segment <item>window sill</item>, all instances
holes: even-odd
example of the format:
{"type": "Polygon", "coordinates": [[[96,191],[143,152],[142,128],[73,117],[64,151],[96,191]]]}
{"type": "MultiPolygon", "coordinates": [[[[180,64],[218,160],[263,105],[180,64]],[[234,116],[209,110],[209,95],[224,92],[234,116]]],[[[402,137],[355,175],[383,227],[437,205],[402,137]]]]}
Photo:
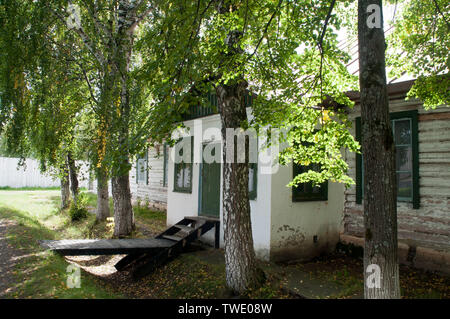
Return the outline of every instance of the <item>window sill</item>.
{"type": "Polygon", "coordinates": [[[292,202],[310,202],[315,201],[313,202],[320,201],[326,202],[329,200],[327,199],[292,199],[292,202]]]}
{"type": "Polygon", "coordinates": [[[179,189],[173,189],[173,191],[171,192],[182,193],[191,194],[192,192],[192,190],[189,190],[185,189],[187,190],[179,189]]]}

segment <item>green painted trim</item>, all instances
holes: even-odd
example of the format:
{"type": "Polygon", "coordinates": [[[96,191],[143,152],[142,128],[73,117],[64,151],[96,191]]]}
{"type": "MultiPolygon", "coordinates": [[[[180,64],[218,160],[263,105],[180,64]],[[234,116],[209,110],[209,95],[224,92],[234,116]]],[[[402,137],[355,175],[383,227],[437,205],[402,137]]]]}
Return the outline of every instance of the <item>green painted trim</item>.
{"type": "MultiPolygon", "coordinates": [[[[297,187],[292,187],[292,202],[316,201],[328,201],[328,181],[320,184],[320,193],[316,194],[309,192],[303,192],[297,187]]],[[[296,176],[302,173],[307,167],[301,166],[302,165],[292,164],[292,170],[293,174],[292,179],[296,176]]],[[[313,184],[311,182],[306,184],[313,184]]]]}
{"type": "MultiPolygon", "coordinates": [[[[218,164],[219,172],[217,176],[218,178],[217,189],[216,189],[219,195],[219,204],[216,212],[210,213],[212,212],[205,212],[203,208],[204,204],[208,204],[203,202],[204,198],[203,197],[203,181],[204,173],[203,171],[205,167],[204,159],[203,155],[204,149],[208,144],[215,143],[219,145],[219,153],[221,150],[222,146],[220,142],[203,142],[202,145],[202,160],[199,166],[199,184],[198,207],[198,215],[201,216],[212,217],[216,218],[220,217],[220,213],[221,205],[220,201],[221,195],[221,181],[222,171],[223,167],[221,162],[215,164],[218,164]]],[[[208,201],[208,198],[204,199],[208,201]]]]}
{"type": "MultiPolygon", "coordinates": [[[[198,201],[198,207],[197,212],[200,217],[202,214],[202,186],[203,188],[202,181],[202,176],[203,164],[203,160],[199,165],[199,184],[198,201]]],[[[202,157],[203,159],[203,154],[202,157]]]]}
{"type": "Polygon", "coordinates": [[[188,188],[177,188],[175,189],[174,187],[173,192],[182,193],[192,193],[192,190],[188,188]]]}
{"type": "Polygon", "coordinates": [[[191,158],[190,163],[175,163],[174,166],[174,183],[173,192],[188,193],[192,193],[192,189],[193,169],[193,157],[194,137],[190,135],[191,141],[191,158]],[[186,165],[190,167],[190,180],[189,187],[178,187],[176,184],[176,180],[177,166],[180,165],[186,165]]]}
{"type": "MultiPolygon", "coordinates": [[[[412,153],[413,167],[412,171],[413,185],[412,204],[414,209],[420,209],[420,197],[419,174],[419,154],[418,131],[418,110],[412,110],[410,111],[406,111],[390,113],[390,121],[398,119],[407,118],[411,119],[412,141],[412,153]]],[[[362,168],[362,156],[359,154],[356,155],[356,202],[361,205],[362,202],[362,168]]],[[[361,118],[358,116],[355,120],[356,127],[356,139],[361,142],[361,118]]],[[[411,202],[411,199],[406,200],[402,198],[397,198],[397,201],[404,201],[411,202]]]]}
{"type": "MultiPolygon", "coordinates": [[[[217,100],[217,96],[215,92],[209,92],[205,95],[208,101],[205,105],[198,104],[189,106],[188,108],[182,116],[183,121],[191,120],[208,116],[218,114],[217,106],[218,108],[217,100]]],[[[247,91],[244,97],[244,102],[246,107],[251,107],[253,103],[253,95],[247,91]]]]}
{"type": "MultiPolygon", "coordinates": [[[[412,149],[413,165],[412,171],[413,187],[412,202],[414,210],[420,208],[419,178],[419,154],[418,131],[418,110],[412,110],[410,111],[396,112],[390,114],[390,119],[393,120],[397,119],[408,118],[411,120],[412,138],[411,142],[412,144],[412,149]]],[[[407,201],[411,202],[410,200],[407,201]]]]}

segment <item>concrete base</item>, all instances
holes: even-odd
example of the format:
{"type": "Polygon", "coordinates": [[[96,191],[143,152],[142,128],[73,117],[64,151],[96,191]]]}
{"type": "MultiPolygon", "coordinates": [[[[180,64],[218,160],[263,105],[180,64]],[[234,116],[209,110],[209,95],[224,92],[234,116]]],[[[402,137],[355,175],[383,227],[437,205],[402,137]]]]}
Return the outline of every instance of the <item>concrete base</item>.
{"type": "MultiPolygon", "coordinates": [[[[399,263],[405,265],[421,269],[442,272],[440,273],[450,274],[450,252],[440,251],[430,248],[418,246],[417,247],[411,246],[405,243],[399,242],[398,245],[398,251],[399,263]]],[[[340,236],[340,241],[345,244],[352,244],[360,247],[364,247],[364,238],[342,234],[340,236]]]]}
{"type": "Polygon", "coordinates": [[[167,204],[165,203],[154,201],[143,200],[139,198],[139,199],[132,198],[132,205],[137,205],[138,201],[140,202],[140,205],[143,205],[150,209],[157,211],[163,212],[167,212],[167,204]]]}

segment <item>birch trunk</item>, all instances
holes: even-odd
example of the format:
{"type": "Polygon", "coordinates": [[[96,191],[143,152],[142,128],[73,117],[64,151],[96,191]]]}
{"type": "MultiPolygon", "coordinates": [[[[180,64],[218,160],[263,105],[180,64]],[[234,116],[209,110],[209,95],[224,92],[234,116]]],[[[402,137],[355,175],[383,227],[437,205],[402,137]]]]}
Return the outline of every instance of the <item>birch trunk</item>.
{"type": "Polygon", "coordinates": [[[244,81],[231,85],[219,85],[216,89],[222,126],[223,154],[223,217],[226,276],[227,285],[234,293],[243,294],[250,288],[259,286],[264,278],[263,272],[258,268],[253,243],[248,186],[248,139],[245,147],[247,156],[244,163],[239,163],[234,159],[232,163],[227,163],[227,148],[234,147],[235,157],[237,153],[236,143],[228,144],[226,133],[228,128],[239,128],[242,122],[247,120],[247,116],[244,101],[245,88],[248,84],[244,81]]]}
{"type": "Polygon", "coordinates": [[[395,148],[390,121],[385,69],[385,41],[383,29],[382,0],[359,0],[358,15],[358,28],[362,131],[362,145],[364,172],[364,216],[365,238],[364,258],[365,280],[365,298],[371,299],[400,298],[399,274],[397,250],[397,200],[395,148]],[[367,270],[368,266],[373,264],[378,265],[381,272],[380,285],[377,287],[368,283],[374,278],[367,270]],[[375,11],[371,8],[378,8],[379,12],[375,11]],[[368,9],[368,5],[376,5],[368,9]]]}
{"type": "Polygon", "coordinates": [[[60,180],[61,180],[61,209],[65,209],[69,207],[70,201],[70,190],[69,171],[67,163],[67,162],[66,160],[64,164],[62,167],[62,176],[60,180]]]}
{"type": "Polygon", "coordinates": [[[70,183],[70,187],[72,194],[74,204],[77,204],[79,189],[79,185],[77,175],[76,165],[71,153],[69,152],[67,156],[67,160],[69,168],[70,183]]]}
{"type": "Polygon", "coordinates": [[[101,221],[106,220],[106,218],[110,216],[109,200],[109,196],[108,181],[107,175],[103,168],[97,169],[97,205],[96,220],[101,221]]]}
{"type": "Polygon", "coordinates": [[[115,224],[114,229],[114,237],[123,237],[129,235],[134,229],[134,216],[131,203],[131,194],[129,184],[129,176],[128,172],[124,175],[116,177],[112,177],[112,190],[114,206],[114,220],[115,224]]]}
{"type": "Polygon", "coordinates": [[[122,0],[118,2],[118,21],[117,32],[115,35],[115,45],[118,47],[113,50],[113,61],[112,73],[116,83],[120,85],[120,99],[117,122],[119,125],[116,132],[120,132],[117,142],[117,148],[121,154],[120,158],[126,158],[117,163],[117,169],[114,170],[115,174],[112,178],[112,191],[114,206],[114,217],[115,223],[114,236],[121,237],[129,235],[134,229],[134,216],[131,203],[131,195],[129,183],[129,171],[131,167],[128,159],[130,155],[128,145],[129,129],[130,103],[128,83],[128,76],[133,45],[133,39],[134,29],[136,25],[136,10],[130,1],[122,0]]]}

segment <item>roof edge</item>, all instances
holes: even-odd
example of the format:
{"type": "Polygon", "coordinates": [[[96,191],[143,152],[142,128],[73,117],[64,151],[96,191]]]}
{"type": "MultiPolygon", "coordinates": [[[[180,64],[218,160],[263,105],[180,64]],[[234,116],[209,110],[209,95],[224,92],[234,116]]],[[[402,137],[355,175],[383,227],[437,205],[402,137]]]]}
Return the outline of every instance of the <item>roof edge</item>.
{"type": "MultiPolygon", "coordinates": [[[[414,84],[415,80],[408,80],[406,81],[399,82],[397,83],[393,83],[387,84],[387,90],[388,96],[400,94],[405,96],[406,98],[406,95],[414,84]]],[[[345,93],[352,101],[356,102],[360,100],[360,92],[358,91],[349,91],[345,93]]]]}

